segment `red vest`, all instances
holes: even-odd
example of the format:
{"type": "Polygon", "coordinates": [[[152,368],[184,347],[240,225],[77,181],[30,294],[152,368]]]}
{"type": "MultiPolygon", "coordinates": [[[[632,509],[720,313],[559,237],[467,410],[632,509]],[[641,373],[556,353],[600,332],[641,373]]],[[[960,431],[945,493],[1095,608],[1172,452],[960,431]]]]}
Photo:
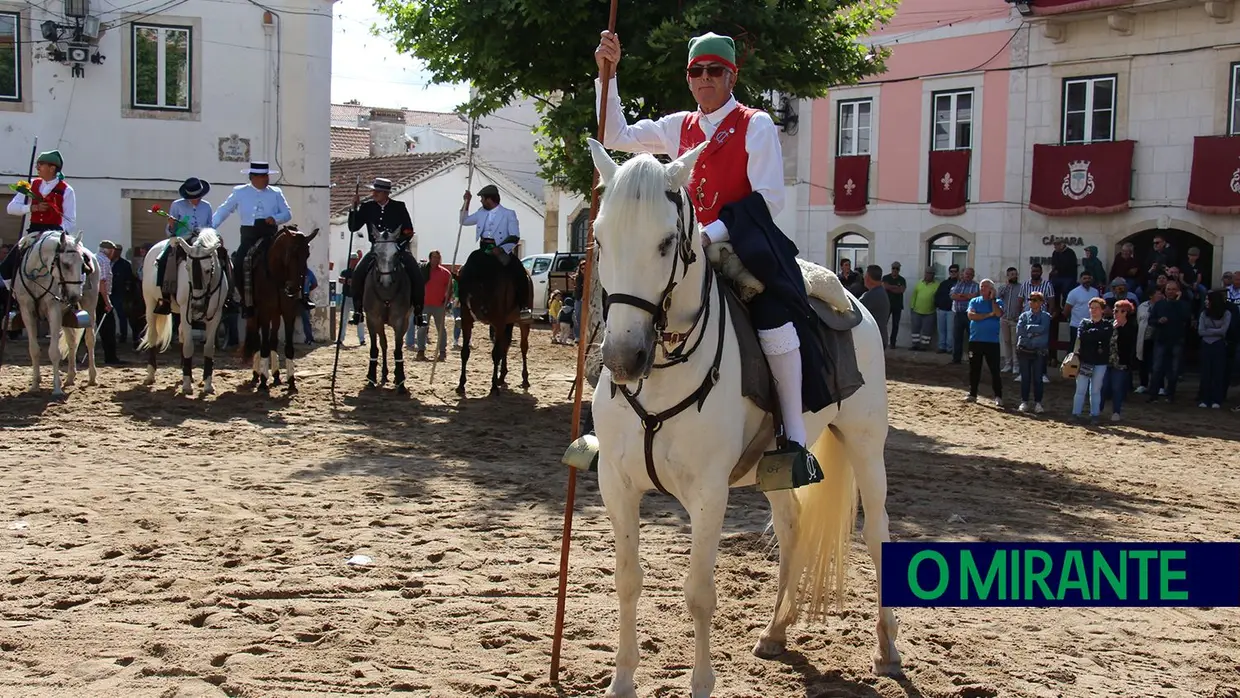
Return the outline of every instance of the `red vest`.
{"type": "MultiPolygon", "coordinates": [[[[758,110],[739,105],[724,118],[717,128],[711,142],[698,157],[688,184],[690,199],[694,206],[700,223],[705,225],[717,220],[722,206],[739,201],[753,192],[747,173],[748,155],[746,148],[747,129],[750,119],[758,110]]],[[[704,142],[705,135],[699,124],[701,112],[693,112],[687,116],[682,125],[678,157],[704,142]]]]}
{"type": "MultiPolygon", "coordinates": [[[[43,202],[50,204],[50,209],[42,211],[32,211],[30,222],[34,224],[51,225],[58,226],[62,225],[62,213],[64,209],[64,195],[66,188],[64,181],[59,181],[52,191],[43,197],[43,202]]],[[[36,194],[41,193],[41,187],[44,181],[36,177],[31,184],[31,191],[36,194]]]]}

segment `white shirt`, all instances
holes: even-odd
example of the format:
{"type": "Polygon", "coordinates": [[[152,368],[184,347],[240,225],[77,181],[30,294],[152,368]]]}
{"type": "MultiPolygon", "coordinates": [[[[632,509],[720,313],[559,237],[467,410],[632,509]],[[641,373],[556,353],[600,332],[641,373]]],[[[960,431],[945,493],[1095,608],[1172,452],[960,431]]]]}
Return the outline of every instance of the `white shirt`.
{"type": "MultiPolygon", "coordinates": [[[[515,211],[498,204],[490,210],[480,208],[472,214],[467,214],[464,206],[460,212],[460,224],[465,225],[476,225],[476,240],[480,241],[484,238],[489,238],[498,244],[511,235],[520,238],[519,223],[515,211]]],[[[502,249],[511,254],[517,243],[499,244],[502,249]]]]}
{"type": "Polygon", "coordinates": [[[109,257],[105,254],[103,250],[96,251],[95,257],[99,267],[100,275],[100,281],[110,284],[112,280],[112,262],[109,257]]]}
{"type": "MultiPolygon", "coordinates": [[[[631,125],[626,121],[618,94],[617,79],[613,76],[609,82],[606,127],[603,143],[604,147],[629,152],[643,152],[668,155],[674,158],[678,156],[682,125],[690,112],[684,111],[665,116],[657,120],[643,119],[631,125]]],[[[751,189],[763,197],[773,219],[785,207],[784,167],[777,129],[768,113],[760,111],[751,118],[746,132],[747,173],[751,189]]],[[[730,97],[727,103],[713,113],[700,115],[699,124],[708,140],[712,137],[716,128],[738,105],[734,97],[730,97]]],[[[714,243],[728,240],[728,230],[721,220],[706,225],[704,231],[714,243]]],[[[602,83],[596,77],[596,113],[601,113],[600,103],[602,83]]]]}
{"type": "MultiPolygon", "coordinates": [[[[65,182],[65,190],[63,198],[62,223],[62,228],[71,233],[75,231],[76,215],[76,201],[75,192],[69,184],[65,182]]],[[[7,214],[18,216],[22,216],[30,213],[30,206],[25,195],[15,194],[6,207],[7,214]]],[[[42,182],[39,188],[39,194],[46,197],[60,181],[56,179],[42,182]]]]}
{"type": "Polygon", "coordinates": [[[1079,285],[1070,291],[1066,298],[1066,304],[1071,306],[1071,317],[1070,326],[1077,329],[1082,321],[1090,317],[1089,304],[1090,298],[1099,297],[1099,293],[1097,289],[1092,287],[1086,288],[1079,285]]]}

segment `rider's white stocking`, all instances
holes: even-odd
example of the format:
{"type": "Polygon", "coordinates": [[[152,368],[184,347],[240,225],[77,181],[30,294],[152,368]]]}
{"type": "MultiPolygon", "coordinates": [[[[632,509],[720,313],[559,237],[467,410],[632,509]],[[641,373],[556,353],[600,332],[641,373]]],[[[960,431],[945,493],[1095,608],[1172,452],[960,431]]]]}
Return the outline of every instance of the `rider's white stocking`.
{"type": "Polygon", "coordinates": [[[807,436],[803,416],[802,387],[802,370],[799,338],[794,327],[790,322],[778,328],[759,331],[759,340],[771,370],[784,422],[786,435],[788,439],[804,446],[809,446],[805,443],[807,436]]]}

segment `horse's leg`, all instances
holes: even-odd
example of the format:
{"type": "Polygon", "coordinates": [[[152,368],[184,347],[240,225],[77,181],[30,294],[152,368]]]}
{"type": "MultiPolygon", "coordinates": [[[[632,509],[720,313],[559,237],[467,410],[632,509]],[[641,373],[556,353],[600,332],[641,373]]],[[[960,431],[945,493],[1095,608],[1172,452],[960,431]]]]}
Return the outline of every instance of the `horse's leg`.
{"type": "Polygon", "coordinates": [[[710,636],[712,619],[716,609],[715,565],[729,493],[726,480],[716,486],[706,482],[694,489],[684,502],[685,509],[689,512],[692,531],[692,544],[688,571],[684,588],[686,601],[694,622],[695,656],[691,684],[691,698],[709,698],[716,682],[710,655],[710,636]]]}
{"type": "Polygon", "coordinates": [[[270,367],[270,348],[271,336],[273,331],[270,322],[262,322],[259,326],[259,355],[258,368],[259,384],[258,389],[262,391],[269,391],[270,367]]]}
{"type": "Polygon", "coordinates": [[[182,393],[188,396],[193,394],[192,363],[193,365],[194,344],[192,332],[192,324],[187,302],[181,305],[184,310],[179,328],[180,340],[182,347],[182,393]]]}
{"type": "Polygon", "coordinates": [[[467,364],[471,353],[471,345],[472,331],[474,324],[472,313],[463,298],[460,316],[460,320],[462,331],[462,338],[463,342],[460,350],[461,362],[460,376],[458,387],[456,392],[460,395],[465,395],[466,375],[467,364]]]}
{"type": "Polygon", "coordinates": [[[509,324],[502,327],[495,343],[500,346],[499,383],[506,388],[506,378],[508,371],[507,360],[511,345],[513,325],[509,324]]]}
{"type": "Polygon", "coordinates": [[[95,356],[96,326],[96,313],[94,309],[90,309],[88,312],[90,319],[87,327],[84,332],[84,340],[86,344],[86,349],[88,364],[88,386],[95,386],[97,375],[95,356]]]}
{"type": "Polygon", "coordinates": [[[493,363],[492,382],[490,395],[495,396],[499,394],[502,381],[501,372],[507,349],[506,337],[510,337],[510,326],[502,325],[497,329],[493,326],[494,332],[492,344],[492,359],[493,363]]]}
{"type": "Polygon", "coordinates": [[[294,370],[295,348],[294,337],[294,322],[285,321],[285,341],[284,345],[285,365],[287,372],[288,393],[292,393],[297,392],[294,370]]]}
{"type": "Polygon", "coordinates": [[[403,395],[407,394],[408,390],[405,386],[406,375],[405,375],[403,350],[404,346],[403,338],[407,332],[409,321],[409,311],[397,315],[396,322],[393,328],[396,339],[393,350],[394,357],[395,387],[398,394],[403,395]]]}
{"type": "Polygon", "coordinates": [[[526,390],[530,387],[527,359],[529,344],[530,325],[527,323],[521,325],[520,346],[522,361],[522,380],[521,387],[526,390]]]}
{"type": "Polygon", "coordinates": [[[272,386],[275,387],[281,385],[280,370],[280,331],[283,330],[291,342],[292,334],[292,323],[286,320],[282,321],[279,317],[273,322],[269,339],[269,349],[270,365],[272,373],[272,386]]]}
{"type": "Polygon", "coordinates": [[[214,353],[216,349],[216,334],[221,323],[221,317],[223,301],[222,297],[217,305],[214,318],[208,323],[204,348],[203,371],[203,395],[209,395],[214,393],[212,381],[214,353]]]}
{"type": "Polygon", "coordinates": [[[370,336],[370,344],[369,361],[367,373],[367,385],[372,388],[377,387],[377,371],[379,351],[379,337],[384,335],[381,328],[376,332],[376,322],[372,313],[366,312],[366,318],[367,326],[370,336]]]}
{"type": "Polygon", "coordinates": [[[643,573],[639,556],[639,529],[640,505],[643,493],[632,486],[630,480],[616,472],[615,464],[607,462],[607,451],[600,452],[598,477],[599,489],[614,531],[615,551],[615,586],[619,604],[619,631],[614,674],[605,698],[637,698],[634,676],[639,662],[639,649],[637,641],[637,606],[642,590],[643,573]]]}
{"type": "Polygon", "coordinates": [[[53,312],[48,314],[49,336],[49,342],[48,353],[53,375],[53,387],[51,395],[55,398],[64,396],[60,373],[60,363],[62,359],[60,352],[60,339],[63,330],[61,324],[62,316],[58,313],[53,312]]]}
{"type": "Polygon", "coordinates": [[[795,498],[790,490],[774,490],[765,493],[771,506],[773,523],[779,547],[779,575],[774,614],[771,621],[761,635],[752,652],[758,657],[772,660],[786,651],[786,629],[796,620],[798,608],[795,596],[796,585],[801,575],[801,569],[792,570],[796,545],[796,533],[795,522],[798,506],[795,498]]]}
{"type": "MultiPolygon", "coordinates": [[[[388,348],[386,327],[380,325],[379,339],[381,344],[382,371],[381,376],[380,385],[387,385],[389,374],[388,357],[388,348]]],[[[399,344],[403,342],[403,338],[399,336],[395,336],[395,343],[399,344]]]]}
{"type": "Polygon", "coordinates": [[[840,439],[850,461],[861,500],[864,516],[862,535],[872,559],[876,572],[878,607],[878,619],[876,625],[877,647],[873,655],[873,670],[877,675],[901,675],[901,658],[896,645],[898,622],[892,609],[882,605],[882,543],[890,541],[889,518],[885,507],[887,488],[884,455],[884,439],[870,438],[863,433],[850,432],[849,437],[840,439]]]}
{"type": "Polygon", "coordinates": [[[31,361],[32,373],[30,392],[39,390],[41,382],[40,349],[38,339],[38,326],[37,304],[30,308],[23,302],[19,307],[28,338],[29,353],[31,361]]]}

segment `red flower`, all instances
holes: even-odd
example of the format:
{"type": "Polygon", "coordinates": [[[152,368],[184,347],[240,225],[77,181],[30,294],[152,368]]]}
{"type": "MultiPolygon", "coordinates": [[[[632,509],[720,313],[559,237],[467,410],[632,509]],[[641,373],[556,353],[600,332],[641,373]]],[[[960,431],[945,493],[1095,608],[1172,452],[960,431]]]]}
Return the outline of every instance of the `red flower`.
{"type": "Polygon", "coordinates": [[[157,212],[161,211],[161,207],[157,204],[152,206],[151,211],[153,212],[157,212]]]}

